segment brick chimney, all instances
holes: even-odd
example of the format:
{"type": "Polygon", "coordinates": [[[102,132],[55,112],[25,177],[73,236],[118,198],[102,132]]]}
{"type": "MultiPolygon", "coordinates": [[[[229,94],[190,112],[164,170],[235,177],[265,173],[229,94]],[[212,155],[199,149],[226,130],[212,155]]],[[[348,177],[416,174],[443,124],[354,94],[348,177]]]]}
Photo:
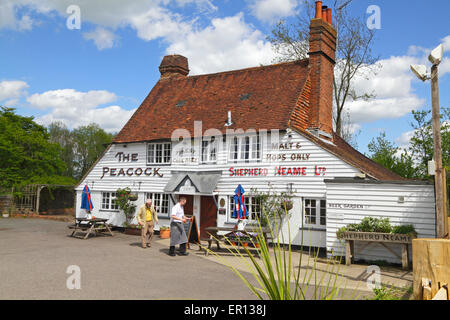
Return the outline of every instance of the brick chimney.
{"type": "Polygon", "coordinates": [[[316,9],[315,18],[311,20],[310,29],[309,57],[310,69],[311,90],[309,120],[309,131],[316,135],[320,135],[326,138],[332,138],[333,127],[332,124],[333,88],[335,57],[337,33],[332,24],[332,14],[331,9],[321,5],[323,1],[316,1],[316,9]]]}
{"type": "Polygon", "coordinates": [[[188,60],[186,57],[179,55],[169,55],[164,57],[159,68],[161,75],[161,79],[169,79],[182,77],[186,77],[189,73],[188,60]]]}

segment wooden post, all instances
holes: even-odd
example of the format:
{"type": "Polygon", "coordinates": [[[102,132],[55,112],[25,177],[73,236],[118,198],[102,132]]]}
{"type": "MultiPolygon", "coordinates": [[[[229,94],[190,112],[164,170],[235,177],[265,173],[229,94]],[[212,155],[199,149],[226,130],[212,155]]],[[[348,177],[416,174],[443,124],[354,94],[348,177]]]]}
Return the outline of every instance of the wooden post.
{"type": "Polygon", "coordinates": [[[438,283],[450,283],[450,240],[446,239],[422,239],[415,239],[412,241],[413,257],[413,275],[414,295],[415,299],[422,299],[422,280],[423,278],[431,280],[431,297],[434,297],[440,288],[438,283]]]}
{"type": "Polygon", "coordinates": [[[353,240],[347,240],[346,243],[346,264],[347,266],[351,265],[353,256],[353,240]]]}
{"type": "Polygon", "coordinates": [[[403,244],[402,247],[402,268],[406,270],[410,269],[409,268],[409,245],[407,244],[403,244]]]}
{"type": "Polygon", "coordinates": [[[445,228],[446,223],[444,219],[448,219],[444,215],[446,211],[444,208],[443,176],[442,167],[442,159],[441,136],[440,132],[441,128],[439,98],[438,71],[438,66],[433,64],[431,71],[432,104],[432,121],[433,127],[434,149],[435,173],[435,183],[436,205],[436,228],[437,238],[443,238],[447,236],[445,228]]]}
{"type": "Polygon", "coordinates": [[[443,173],[443,177],[442,181],[443,185],[443,205],[444,213],[443,211],[444,219],[444,230],[445,238],[450,239],[449,225],[450,217],[448,217],[448,206],[447,183],[446,185],[447,179],[446,169],[444,166],[442,172],[443,173]]]}

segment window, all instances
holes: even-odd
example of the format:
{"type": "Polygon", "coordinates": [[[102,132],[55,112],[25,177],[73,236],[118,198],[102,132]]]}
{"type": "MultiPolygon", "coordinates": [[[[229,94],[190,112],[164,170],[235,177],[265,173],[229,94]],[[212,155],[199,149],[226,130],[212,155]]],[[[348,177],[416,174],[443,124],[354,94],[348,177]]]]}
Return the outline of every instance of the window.
{"type": "Polygon", "coordinates": [[[101,209],[104,210],[119,210],[119,208],[117,204],[115,202],[116,197],[116,193],[114,192],[102,192],[102,204],[101,209]]]}
{"type": "Polygon", "coordinates": [[[145,199],[151,199],[152,203],[155,207],[159,217],[165,218],[169,218],[170,206],[169,194],[155,193],[146,193],[145,195],[145,199]]]}
{"type": "Polygon", "coordinates": [[[214,136],[207,140],[206,139],[202,141],[202,151],[201,155],[202,163],[213,163],[217,161],[217,141],[214,136]]]}
{"type": "MultiPolygon", "coordinates": [[[[248,213],[248,220],[253,221],[257,221],[256,220],[261,218],[262,208],[261,204],[261,200],[256,198],[257,197],[244,197],[244,204],[248,213]]],[[[229,200],[230,205],[228,219],[229,222],[238,220],[231,217],[234,211],[235,205],[234,200],[234,196],[230,196],[230,202],[229,200]]]]}
{"type": "Polygon", "coordinates": [[[320,199],[304,199],[304,224],[312,226],[326,226],[326,200],[320,199]]]}
{"type": "Polygon", "coordinates": [[[233,138],[230,145],[230,160],[236,162],[241,161],[245,162],[256,161],[260,160],[261,154],[261,148],[260,139],[259,135],[250,136],[234,137],[233,138]]]}
{"type": "Polygon", "coordinates": [[[171,162],[171,143],[149,143],[147,146],[147,163],[150,164],[170,164],[171,162]]]}

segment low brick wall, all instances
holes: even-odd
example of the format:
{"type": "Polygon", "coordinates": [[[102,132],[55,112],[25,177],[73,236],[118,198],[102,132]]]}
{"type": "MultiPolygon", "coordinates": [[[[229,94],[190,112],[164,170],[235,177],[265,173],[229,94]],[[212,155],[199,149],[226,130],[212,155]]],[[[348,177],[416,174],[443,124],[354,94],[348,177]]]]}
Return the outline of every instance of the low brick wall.
{"type": "Polygon", "coordinates": [[[32,214],[22,214],[14,213],[16,214],[11,214],[10,217],[15,218],[29,218],[42,219],[60,221],[65,222],[69,222],[73,223],[75,222],[75,218],[72,216],[61,215],[57,216],[51,216],[32,214]]]}

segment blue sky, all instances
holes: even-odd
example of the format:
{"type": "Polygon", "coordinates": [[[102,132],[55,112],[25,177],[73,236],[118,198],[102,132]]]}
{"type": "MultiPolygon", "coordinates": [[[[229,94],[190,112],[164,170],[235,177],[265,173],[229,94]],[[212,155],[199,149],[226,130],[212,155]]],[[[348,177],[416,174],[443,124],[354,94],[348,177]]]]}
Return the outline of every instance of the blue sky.
{"type": "MultiPolygon", "coordinates": [[[[118,131],[144,99],[159,78],[158,65],[165,54],[179,53],[188,57],[192,74],[200,74],[235,69],[271,63],[276,56],[266,38],[279,18],[294,21],[303,8],[300,0],[151,0],[122,1],[118,0],[0,0],[0,104],[15,107],[21,115],[34,115],[37,121],[45,125],[56,120],[64,121],[71,128],[94,121],[109,131],[118,131]],[[81,29],[68,30],[66,24],[69,15],[66,11],[71,4],[80,7],[81,29]]],[[[450,2],[446,0],[433,0],[433,5],[425,1],[354,0],[349,6],[350,14],[370,18],[366,11],[370,5],[378,5],[381,11],[381,29],[377,30],[373,51],[380,56],[380,72],[368,80],[358,79],[356,86],[358,90],[374,91],[377,97],[367,102],[356,101],[348,104],[348,108],[356,129],[361,131],[358,140],[359,151],[367,152],[367,143],[381,131],[386,131],[388,138],[403,146],[407,145],[410,134],[411,109],[430,109],[430,84],[417,81],[409,70],[410,63],[421,63],[430,66],[426,58],[429,51],[442,42],[445,46],[445,55],[450,58],[450,27],[447,14],[450,10],[450,2]]],[[[441,65],[440,98],[441,106],[450,106],[450,61],[447,57],[441,65]]],[[[324,4],[331,5],[333,1],[324,0],[324,4]]]]}

